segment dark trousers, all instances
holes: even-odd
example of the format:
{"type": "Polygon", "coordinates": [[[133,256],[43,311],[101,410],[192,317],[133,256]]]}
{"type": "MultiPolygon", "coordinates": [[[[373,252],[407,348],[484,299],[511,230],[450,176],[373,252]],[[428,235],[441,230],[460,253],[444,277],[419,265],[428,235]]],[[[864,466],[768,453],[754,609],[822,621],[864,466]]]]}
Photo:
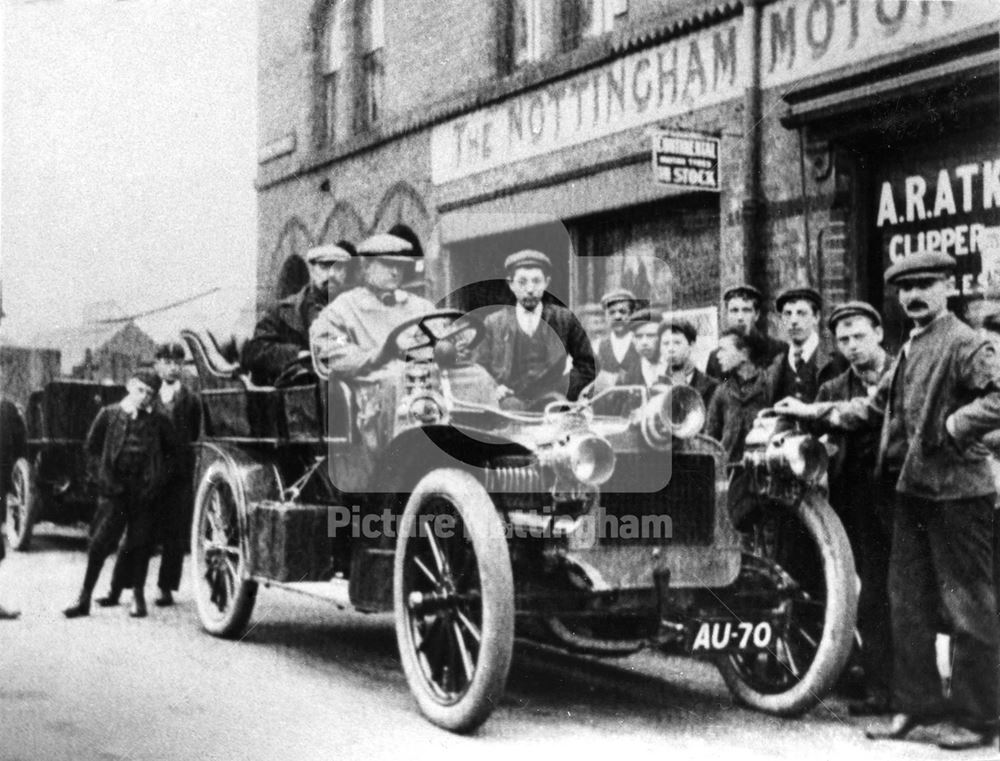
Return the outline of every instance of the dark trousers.
{"type": "Polygon", "coordinates": [[[127,486],[122,494],[100,497],[94,519],[91,524],[90,539],[88,550],[88,564],[83,586],[83,596],[90,597],[106,558],[119,549],[116,566],[121,566],[120,574],[127,579],[130,586],[140,589],[145,585],[152,540],[152,517],[150,506],[138,489],[127,486]]]}
{"type": "MultiPolygon", "coordinates": [[[[162,552],[157,584],[160,591],[178,591],[182,575],[184,554],[189,542],[193,497],[189,481],[168,485],[162,498],[158,500],[153,529],[153,542],[161,542],[162,552]]],[[[129,559],[120,552],[113,571],[111,583],[112,594],[120,594],[123,589],[133,588],[129,559]]]]}
{"type": "Polygon", "coordinates": [[[891,497],[880,499],[880,488],[858,468],[848,469],[831,493],[850,542],[861,587],[859,595],[857,627],[861,638],[861,658],[867,690],[870,696],[889,698],[893,657],[891,643],[890,607],[888,581],[891,546],[888,501],[891,505],[891,497]]]}
{"type": "Polygon", "coordinates": [[[997,677],[1000,655],[1000,633],[994,587],[994,509],[992,496],[937,502],[899,494],[894,512],[889,579],[894,657],[892,698],[895,710],[924,717],[948,717],[977,730],[995,725],[1000,703],[1000,685],[997,677]],[[953,641],[952,693],[948,701],[943,697],[935,657],[935,640],[943,614],[953,641]]]}

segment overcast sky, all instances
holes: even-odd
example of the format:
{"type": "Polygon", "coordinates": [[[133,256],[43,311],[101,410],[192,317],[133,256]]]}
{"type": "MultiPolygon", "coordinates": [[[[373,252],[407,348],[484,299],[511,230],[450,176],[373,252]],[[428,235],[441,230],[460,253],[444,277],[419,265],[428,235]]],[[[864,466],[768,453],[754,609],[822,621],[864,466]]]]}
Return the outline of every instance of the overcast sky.
{"type": "Polygon", "coordinates": [[[225,292],[190,308],[139,322],[157,338],[165,338],[189,320],[207,318],[216,329],[224,329],[253,297],[256,250],[256,211],[253,184],[256,161],[256,10],[254,0],[0,0],[3,4],[2,193],[0,200],[0,272],[3,281],[4,335],[20,339],[48,329],[80,324],[87,303],[115,300],[130,314],[221,285],[225,292]]]}

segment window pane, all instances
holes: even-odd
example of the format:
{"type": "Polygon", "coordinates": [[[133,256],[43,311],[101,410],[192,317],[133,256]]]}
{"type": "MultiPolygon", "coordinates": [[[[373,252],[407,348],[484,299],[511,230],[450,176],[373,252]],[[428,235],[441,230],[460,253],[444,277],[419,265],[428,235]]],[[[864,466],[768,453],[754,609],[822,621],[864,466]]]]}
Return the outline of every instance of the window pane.
{"type": "Polygon", "coordinates": [[[328,10],[324,34],[323,67],[324,74],[341,70],[345,58],[346,40],[344,35],[343,18],[341,11],[341,3],[334,3],[328,10]]]}
{"type": "Polygon", "coordinates": [[[366,126],[370,126],[377,122],[382,114],[383,103],[384,71],[382,50],[378,49],[365,56],[363,64],[366,83],[366,126]]]}
{"type": "Polygon", "coordinates": [[[323,112],[324,124],[324,136],[327,143],[330,144],[334,142],[336,138],[337,102],[337,81],[338,77],[337,73],[329,73],[324,78],[324,108],[323,112]]]}
{"type": "Polygon", "coordinates": [[[385,43],[384,14],[384,0],[371,0],[370,9],[370,20],[369,51],[377,50],[383,47],[385,43]]]}
{"type": "Polygon", "coordinates": [[[540,0],[514,0],[514,61],[519,64],[528,61],[537,60],[540,56],[540,0]]]}

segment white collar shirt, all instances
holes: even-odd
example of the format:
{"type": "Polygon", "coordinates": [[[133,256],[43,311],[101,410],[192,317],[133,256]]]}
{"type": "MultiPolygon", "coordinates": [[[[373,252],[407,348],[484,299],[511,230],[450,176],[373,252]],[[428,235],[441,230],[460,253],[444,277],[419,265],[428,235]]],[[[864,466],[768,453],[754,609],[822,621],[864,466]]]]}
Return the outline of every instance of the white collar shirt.
{"type": "Polygon", "coordinates": [[[540,302],[534,310],[527,310],[521,304],[517,304],[515,310],[517,321],[520,328],[524,333],[530,336],[536,332],[541,320],[542,306],[540,302]]]}
{"type": "Polygon", "coordinates": [[[619,336],[612,332],[609,336],[609,342],[614,357],[620,363],[623,361],[629,349],[632,345],[632,332],[626,332],[623,336],[619,336]]]}
{"type": "MultiPolygon", "coordinates": [[[[818,334],[813,332],[802,346],[799,357],[802,362],[809,362],[819,347],[819,338],[818,334]]],[[[795,346],[790,346],[788,353],[788,362],[792,370],[796,370],[796,359],[795,346]]]]}

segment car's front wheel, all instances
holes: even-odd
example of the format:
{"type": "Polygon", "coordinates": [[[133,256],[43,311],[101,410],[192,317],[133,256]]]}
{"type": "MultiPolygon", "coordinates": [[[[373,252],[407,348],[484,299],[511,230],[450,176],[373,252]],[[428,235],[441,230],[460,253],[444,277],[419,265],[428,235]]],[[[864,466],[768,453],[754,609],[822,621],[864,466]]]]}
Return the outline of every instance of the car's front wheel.
{"type": "Polygon", "coordinates": [[[243,536],[246,514],[243,492],[232,470],[225,461],[219,460],[208,466],[203,475],[195,498],[194,517],[192,528],[192,571],[195,602],[202,625],[211,634],[222,637],[237,637],[244,631],[249,620],[256,600],[257,583],[249,578],[243,536]]]}
{"type": "Polygon", "coordinates": [[[505,686],[512,655],[515,619],[513,576],[504,527],[485,488],[471,475],[460,470],[441,468],[428,473],[417,485],[404,508],[397,541],[394,572],[394,602],[397,638],[403,667],[411,690],[422,712],[433,723],[455,732],[470,732],[483,723],[499,702],[505,686]]]}
{"type": "Polygon", "coordinates": [[[825,498],[811,491],[794,509],[769,504],[747,518],[747,524],[741,527],[748,541],[740,583],[751,593],[764,595],[787,611],[787,629],[765,652],[731,654],[716,662],[723,678],[737,700],[755,709],[779,715],[799,715],[819,703],[837,681],[851,653],[856,617],[858,589],[852,552],[843,526],[825,498]]]}
{"type": "Polygon", "coordinates": [[[9,544],[13,550],[25,551],[30,548],[34,525],[37,520],[40,500],[32,466],[24,457],[17,459],[12,467],[9,493],[4,496],[7,501],[6,535],[9,544]]]}

